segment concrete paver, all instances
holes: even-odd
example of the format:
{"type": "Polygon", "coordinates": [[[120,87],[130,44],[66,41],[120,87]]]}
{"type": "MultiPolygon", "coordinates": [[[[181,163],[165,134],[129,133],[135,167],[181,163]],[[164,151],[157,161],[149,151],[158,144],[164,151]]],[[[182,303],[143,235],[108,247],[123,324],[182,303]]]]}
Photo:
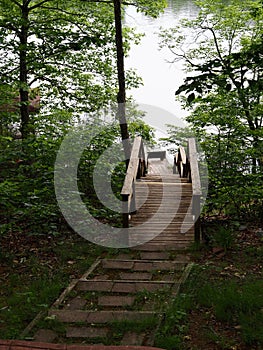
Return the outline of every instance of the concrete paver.
{"type": "Polygon", "coordinates": [[[48,314],[49,314],[50,317],[53,317],[58,320],[62,322],[69,323],[85,322],[87,321],[88,313],[87,311],[81,310],[74,310],[74,312],[71,310],[59,310],[51,309],[48,314]]]}
{"type": "Polygon", "coordinates": [[[68,327],[66,333],[66,337],[69,338],[95,338],[106,337],[109,331],[109,329],[100,327],[101,328],[95,327],[68,327]]]}
{"type": "Polygon", "coordinates": [[[108,269],[120,269],[129,270],[133,268],[134,262],[131,260],[126,261],[124,260],[108,260],[104,259],[102,262],[102,264],[103,268],[108,269]]]}
{"type": "Polygon", "coordinates": [[[155,270],[172,270],[176,268],[182,269],[185,265],[184,263],[176,263],[172,261],[160,261],[156,262],[153,262],[152,264],[152,268],[155,270]]]}
{"type": "Polygon", "coordinates": [[[133,303],[135,299],[135,297],[133,296],[125,296],[115,295],[111,296],[103,295],[105,296],[100,296],[98,299],[98,305],[105,306],[127,306],[131,306],[133,303]]]}
{"type": "Polygon", "coordinates": [[[152,311],[129,311],[123,310],[125,311],[104,311],[90,312],[87,317],[87,322],[92,323],[105,323],[117,321],[125,321],[123,320],[132,321],[139,321],[146,318],[153,317],[156,313],[152,311]]]}
{"type": "Polygon", "coordinates": [[[80,280],[77,285],[76,288],[78,291],[105,291],[103,292],[111,291],[111,290],[113,286],[114,282],[110,280],[80,280]]]}
{"type": "Polygon", "coordinates": [[[71,310],[82,309],[87,303],[87,301],[79,296],[76,297],[71,300],[66,304],[65,308],[71,310]]]}
{"type": "Polygon", "coordinates": [[[140,261],[136,261],[134,264],[134,268],[132,269],[135,271],[152,271],[153,269],[153,267],[152,262],[148,261],[143,261],[144,260],[140,261]]]}
{"type": "Polygon", "coordinates": [[[135,282],[136,293],[137,292],[146,291],[151,292],[155,292],[159,290],[170,288],[172,287],[174,283],[172,282],[166,281],[168,282],[161,282],[157,281],[159,282],[135,282]]]}
{"type": "Polygon", "coordinates": [[[135,293],[136,291],[136,287],[134,283],[129,281],[121,281],[117,282],[114,282],[114,284],[112,290],[113,293],[135,293]]]}
{"type": "Polygon", "coordinates": [[[132,273],[126,272],[121,272],[119,275],[121,279],[126,280],[151,280],[152,276],[152,274],[147,272],[130,272],[132,273]]]}

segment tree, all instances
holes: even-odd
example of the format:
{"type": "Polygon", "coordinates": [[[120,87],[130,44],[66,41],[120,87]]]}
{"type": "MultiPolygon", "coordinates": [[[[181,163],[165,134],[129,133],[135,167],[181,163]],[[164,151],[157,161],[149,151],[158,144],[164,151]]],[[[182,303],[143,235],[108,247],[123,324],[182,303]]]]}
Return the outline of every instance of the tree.
{"type": "Polygon", "coordinates": [[[124,55],[123,38],[122,15],[122,4],[127,6],[130,5],[136,6],[138,10],[143,12],[147,15],[149,15],[156,18],[166,5],[166,0],[160,0],[153,2],[148,1],[150,0],[137,0],[133,2],[118,0],[85,0],[91,2],[95,1],[100,2],[111,4],[113,3],[114,8],[115,28],[115,37],[117,60],[118,84],[118,91],[117,98],[118,106],[117,115],[120,125],[120,127],[126,159],[129,159],[130,150],[130,146],[128,142],[129,137],[128,126],[126,116],[126,83],[125,78],[124,55]]]}
{"type": "Polygon", "coordinates": [[[112,54],[114,50],[114,20],[112,11],[104,4],[85,4],[79,0],[74,2],[74,8],[71,1],[51,0],[0,0],[1,11],[0,20],[0,50],[1,54],[0,73],[2,85],[9,85],[20,95],[20,103],[21,131],[24,139],[32,132],[33,122],[29,115],[29,91],[32,86],[40,86],[41,92],[41,101],[44,113],[48,113],[51,108],[64,108],[71,112],[87,111],[92,112],[103,106],[114,99],[116,88],[116,75],[114,74],[115,58],[112,54]]]}
{"type": "MultiPolygon", "coordinates": [[[[49,106],[66,109],[71,112],[94,111],[114,100],[117,92],[117,83],[115,45],[115,33],[113,5],[112,1],[88,1],[76,0],[72,6],[72,1],[66,0],[0,0],[0,29],[0,52],[2,57],[0,65],[1,84],[11,86],[19,96],[19,102],[22,135],[24,139],[33,131],[33,120],[29,115],[29,91],[31,87],[36,85],[41,87],[41,105],[46,107],[41,109],[46,113],[50,110],[49,106]]],[[[150,1],[140,0],[136,1],[139,8],[156,16],[164,1],[160,0],[149,6],[150,1]]],[[[125,40],[124,51],[127,52],[128,42],[134,37],[130,30],[123,30],[125,40]]],[[[132,87],[134,80],[134,73],[129,81],[132,87]]]]}
{"type": "Polygon", "coordinates": [[[240,211],[245,202],[248,206],[255,204],[262,194],[261,188],[262,180],[263,123],[262,114],[262,56],[263,14],[262,1],[245,0],[241,1],[233,0],[227,2],[219,0],[213,2],[206,0],[195,2],[200,8],[199,16],[193,21],[184,20],[181,27],[165,31],[161,34],[162,46],[168,47],[175,56],[175,61],[182,58],[186,65],[187,76],[183,84],[177,90],[175,94],[181,96],[184,106],[192,112],[186,120],[192,124],[203,143],[207,156],[210,169],[210,183],[213,188],[214,201],[223,206],[235,202],[235,209],[240,211]],[[192,40],[191,49],[188,45],[192,40]],[[240,192],[243,185],[243,193],[240,192]]]}

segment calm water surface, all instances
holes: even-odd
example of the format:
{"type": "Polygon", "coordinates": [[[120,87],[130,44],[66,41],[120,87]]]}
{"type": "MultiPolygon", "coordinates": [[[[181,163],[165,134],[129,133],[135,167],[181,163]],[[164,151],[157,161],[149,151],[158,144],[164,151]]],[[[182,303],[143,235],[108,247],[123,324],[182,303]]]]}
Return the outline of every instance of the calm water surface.
{"type": "Polygon", "coordinates": [[[134,68],[143,79],[144,85],[137,89],[129,91],[141,108],[142,104],[150,105],[155,107],[144,106],[147,113],[146,121],[154,126],[158,129],[163,130],[165,124],[173,124],[176,119],[181,119],[186,115],[186,111],[182,110],[179,102],[175,102],[175,92],[182,83],[185,76],[181,62],[172,64],[166,61],[172,59],[171,53],[166,49],[159,50],[159,42],[158,33],[160,27],[167,28],[178,25],[180,20],[183,18],[191,19],[196,17],[198,10],[191,0],[170,0],[164,13],[157,19],[152,19],[137,13],[133,7],[129,7],[126,12],[125,21],[128,25],[136,28],[138,32],[146,34],[141,41],[140,45],[136,45],[132,47],[130,55],[125,62],[126,68],[134,68]],[[159,108],[166,110],[165,116],[159,108]]]}

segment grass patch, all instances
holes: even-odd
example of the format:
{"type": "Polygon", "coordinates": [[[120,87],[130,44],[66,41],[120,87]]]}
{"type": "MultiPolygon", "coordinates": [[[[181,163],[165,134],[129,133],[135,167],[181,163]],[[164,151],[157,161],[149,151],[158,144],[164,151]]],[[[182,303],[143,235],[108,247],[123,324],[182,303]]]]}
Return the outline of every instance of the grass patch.
{"type": "Polygon", "coordinates": [[[119,321],[115,321],[107,324],[110,330],[108,337],[104,340],[104,344],[107,345],[120,345],[120,343],[125,334],[125,333],[130,332],[139,334],[142,333],[151,333],[157,328],[159,321],[158,317],[154,316],[156,317],[149,317],[134,321],[127,320],[119,321]]]}
{"type": "MultiPolygon", "coordinates": [[[[242,240],[238,241],[239,234],[236,234],[234,243],[224,239],[219,232],[220,242],[224,249],[224,256],[219,258],[208,249],[194,250],[191,255],[197,260],[188,279],[181,289],[181,294],[168,302],[164,318],[155,336],[154,346],[169,350],[208,349],[248,349],[261,350],[263,346],[263,291],[262,268],[262,248],[253,232],[244,237],[242,232],[242,240]]],[[[228,237],[229,230],[225,235],[228,237]]]]}
{"type": "Polygon", "coordinates": [[[234,281],[229,281],[222,284],[216,283],[212,285],[207,284],[201,288],[197,294],[197,301],[202,307],[211,308],[217,320],[227,323],[232,326],[240,328],[241,337],[246,345],[252,345],[259,344],[263,345],[263,311],[263,283],[262,279],[257,281],[244,281],[242,284],[234,281]]]}
{"type": "Polygon", "coordinates": [[[154,346],[162,348],[169,350],[183,349],[184,343],[184,339],[187,333],[188,327],[187,315],[192,306],[192,299],[190,295],[184,294],[180,294],[180,295],[172,299],[168,306],[165,310],[165,315],[159,328],[155,336],[155,341],[154,346]]]}
{"type": "Polygon", "coordinates": [[[149,305],[149,309],[152,310],[157,311],[155,312],[161,311],[166,307],[166,303],[170,296],[170,288],[168,287],[155,292],[150,292],[146,290],[141,291],[136,293],[135,299],[133,305],[128,309],[133,310],[140,310],[147,305],[149,305]]]}
{"type": "Polygon", "coordinates": [[[39,312],[47,310],[73,278],[79,278],[91,265],[100,254],[106,253],[106,250],[92,244],[76,235],[72,235],[68,233],[63,237],[54,237],[24,236],[21,234],[16,237],[1,237],[2,250],[0,259],[1,265],[0,304],[0,338],[5,339],[19,339],[22,332],[25,328],[35,317],[39,312]],[[7,261],[4,257],[8,257],[7,261]]]}

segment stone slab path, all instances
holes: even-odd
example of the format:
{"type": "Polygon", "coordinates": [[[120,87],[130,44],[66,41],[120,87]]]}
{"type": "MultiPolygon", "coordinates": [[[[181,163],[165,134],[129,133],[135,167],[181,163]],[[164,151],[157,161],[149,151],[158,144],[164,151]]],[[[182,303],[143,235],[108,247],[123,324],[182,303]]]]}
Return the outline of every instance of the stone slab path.
{"type": "Polygon", "coordinates": [[[81,345],[113,346],[146,346],[150,347],[154,345],[154,333],[160,324],[165,313],[165,302],[177,294],[181,285],[185,279],[191,263],[187,253],[162,251],[138,251],[130,250],[128,254],[120,254],[114,258],[106,258],[98,259],[85,274],[78,280],[72,281],[71,285],[64,291],[45,315],[44,320],[48,327],[37,328],[32,337],[33,342],[44,342],[81,345]]]}

